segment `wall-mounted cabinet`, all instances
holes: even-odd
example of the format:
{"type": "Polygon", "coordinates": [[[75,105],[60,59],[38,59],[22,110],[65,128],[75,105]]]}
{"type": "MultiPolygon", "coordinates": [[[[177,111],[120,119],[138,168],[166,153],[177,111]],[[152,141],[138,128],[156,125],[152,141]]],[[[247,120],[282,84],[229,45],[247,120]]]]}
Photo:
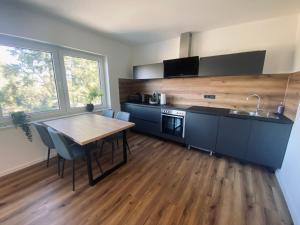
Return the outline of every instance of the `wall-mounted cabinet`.
{"type": "Polygon", "coordinates": [[[133,66],[133,78],[136,79],[159,79],[164,77],[164,70],[163,63],[158,63],[154,64],[150,64],[137,66],[133,66]]]}

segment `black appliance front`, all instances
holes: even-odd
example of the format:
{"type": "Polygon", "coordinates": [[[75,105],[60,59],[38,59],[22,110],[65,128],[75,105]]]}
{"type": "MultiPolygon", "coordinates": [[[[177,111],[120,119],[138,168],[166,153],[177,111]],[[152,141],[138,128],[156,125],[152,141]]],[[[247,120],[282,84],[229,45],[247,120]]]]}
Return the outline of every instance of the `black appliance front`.
{"type": "Polygon", "coordinates": [[[184,121],[184,117],[171,115],[163,114],[162,115],[161,119],[162,127],[162,133],[165,134],[181,138],[184,138],[184,125],[185,127],[184,121]]]}
{"type": "Polygon", "coordinates": [[[199,57],[197,56],[193,57],[189,57],[176,59],[169,60],[165,60],[163,61],[164,67],[164,76],[165,78],[172,77],[191,76],[197,76],[199,71],[199,57]]]}

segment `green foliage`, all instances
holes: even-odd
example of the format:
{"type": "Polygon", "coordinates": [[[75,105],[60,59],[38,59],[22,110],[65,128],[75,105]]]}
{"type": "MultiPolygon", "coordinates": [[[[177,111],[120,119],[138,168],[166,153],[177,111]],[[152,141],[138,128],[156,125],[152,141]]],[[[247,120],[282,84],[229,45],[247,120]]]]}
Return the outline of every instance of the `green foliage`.
{"type": "Polygon", "coordinates": [[[22,129],[26,136],[29,141],[32,142],[32,132],[30,126],[30,119],[29,115],[22,111],[18,111],[20,112],[15,112],[11,113],[11,117],[14,125],[15,125],[16,128],[20,127],[22,129]]]}
{"type": "MultiPolygon", "coordinates": [[[[3,115],[7,116],[12,112],[22,111],[29,112],[34,112],[49,111],[59,109],[59,104],[57,96],[54,68],[52,60],[52,53],[4,46],[0,46],[0,109],[3,115]]],[[[69,96],[70,103],[71,107],[81,107],[92,101],[96,104],[100,104],[102,100],[100,94],[99,66],[98,61],[68,56],[65,56],[64,59],[69,96]]]]}
{"type": "MultiPolygon", "coordinates": [[[[81,107],[87,105],[85,104],[91,102],[90,94],[93,95],[97,92],[100,93],[99,69],[98,62],[93,60],[86,59],[68,56],[64,56],[64,61],[66,70],[66,74],[70,103],[71,107],[81,107]]],[[[97,95],[97,96],[91,100],[96,104],[101,104],[101,95],[97,95]],[[99,98],[95,101],[98,96],[99,98]]]]}
{"type": "Polygon", "coordinates": [[[101,97],[103,95],[99,88],[95,87],[92,87],[89,91],[87,99],[88,99],[88,103],[92,104],[95,99],[96,101],[96,98],[101,97]]]}
{"type": "Polygon", "coordinates": [[[58,109],[58,102],[55,84],[52,57],[51,53],[10,47],[5,47],[1,46],[0,50],[4,57],[0,58],[0,105],[4,115],[9,115],[10,112],[22,111],[31,112],[47,111],[49,110],[58,109]]]}

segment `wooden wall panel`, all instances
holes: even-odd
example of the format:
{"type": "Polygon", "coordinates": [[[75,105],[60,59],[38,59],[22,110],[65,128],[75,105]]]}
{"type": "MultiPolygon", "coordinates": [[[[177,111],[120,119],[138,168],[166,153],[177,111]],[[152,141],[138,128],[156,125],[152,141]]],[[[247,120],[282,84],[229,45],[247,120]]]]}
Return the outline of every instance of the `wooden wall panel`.
{"type": "Polygon", "coordinates": [[[129,80],[119,79],[120,97],[121,102],[127,101],[127,95],[139,92],[149,94],[151,94],[155,91],[162,92],[167,94],[167,102],[173,104],[195,105],[202,106],[220,107],[247,110],[255,110],[256,106],[256,98],[252,98],[247,102],[246,97],[251,94],[256,93],[263,97],[262,106],[266,111],[275,111],[277,106],[284,98],[289,74],[282,74],[278,75],[243,76],[206,77],[182,78],[166,79],[144,80],[129,80]],[[216,100],[204,99],[205,94],[216,95],[216,100]]]}
{"type": "Polygon", "coordinates": [[[289,76],[286,93],[285,100],[285,107],[286,107],[285,111],[285,115],[289,118],[293,120],[295,119],[300,99],[300,72],[299,72],[292,74],[289,76]]]}

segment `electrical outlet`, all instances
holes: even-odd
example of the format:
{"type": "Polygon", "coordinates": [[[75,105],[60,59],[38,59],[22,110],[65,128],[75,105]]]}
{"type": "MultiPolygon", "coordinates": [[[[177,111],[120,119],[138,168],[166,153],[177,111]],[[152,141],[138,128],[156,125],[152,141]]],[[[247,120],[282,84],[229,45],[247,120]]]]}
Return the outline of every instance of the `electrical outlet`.
{"type": "Polygon", "coordinates": [[[207,99],[216,99],[216,95],[204,95],[204,98],[207,99]]]}

